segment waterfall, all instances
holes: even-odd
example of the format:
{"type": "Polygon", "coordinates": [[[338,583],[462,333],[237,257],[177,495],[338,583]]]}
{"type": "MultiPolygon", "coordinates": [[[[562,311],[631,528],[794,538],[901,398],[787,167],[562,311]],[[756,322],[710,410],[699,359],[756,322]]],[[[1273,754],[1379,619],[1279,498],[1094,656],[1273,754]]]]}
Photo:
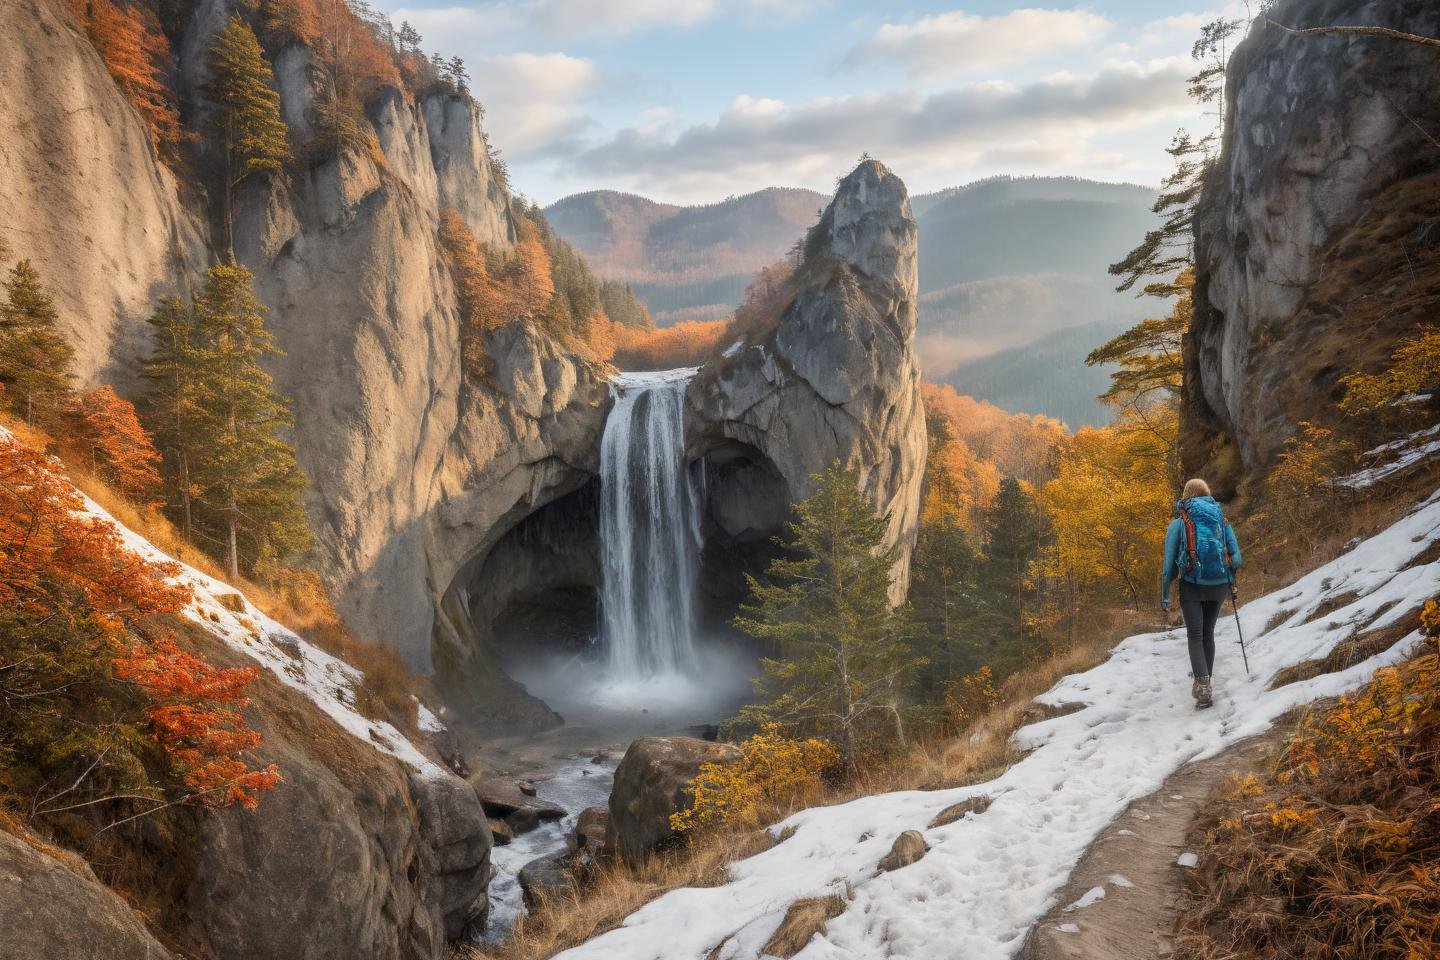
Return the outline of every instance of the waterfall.
{"type": "Polygon", "coordinates": [[[613,679],[642,679],[660,674],[689,672],[695,662],[695,601],[700,545],[698,494],[685,463],[683,428],[685,388],[695,372],[694,368],[659,372],[622,374],[612,382],[614,402],[602,435],[600,456],[601,639],[613,679]]]}

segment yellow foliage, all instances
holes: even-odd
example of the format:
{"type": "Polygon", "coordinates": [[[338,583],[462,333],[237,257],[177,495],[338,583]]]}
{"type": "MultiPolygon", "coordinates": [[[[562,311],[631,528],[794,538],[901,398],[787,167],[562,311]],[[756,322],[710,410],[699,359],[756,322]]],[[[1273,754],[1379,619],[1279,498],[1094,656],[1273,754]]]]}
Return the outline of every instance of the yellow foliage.
{"type": "Polygon", "coordinates": [[[1415,336],[1400,341],[1393,352],[1390,367],[1376,374],[1355,373],[1340,379],[1347,393],[1341,402],[1341,408],[1352,415],[1378,410],[1405,396],[1428,391],[1440,381],[1440,325],[1427,325],[1415,336]]]}
{"type": "Polygon", "coordinates": [[[1076,434],[1061,457],[1057,476],[1045,486],[1041,498],[1054,530],[1054,541],[1041,559],[1045,572],[1056,577],[1073,578],[1079,589],[1124,594],[1136,605],[1155,580],[1167,524],[1173,510],[1173,482],[1167,465],[1179,419],[1172,408],[1162,407],[1147,411],[1144,420],[1133,414],[1104,429],[1085,428],[1076,434]]]}
{"type": "Polygon", "coordinates": [[[974,672],[949,683],[945,693],[945,706],[947,717],[956,730],[964,730],[999,703],[1000,694],[994,683],[993,675],[990,665],[984,665],[974,672]]]}
{"type": "Polygon", "coordinates": [[[670,815],[671,829],[684,832],[736,821],[752,823],[768,808],[797,802],[819,789],[822,775],[839,765],[839,752],[829,742],[813,738],[791,739],[783,736],[777,724],[765,724],[761,731],[741,744],[742,759],[734,763],[704,763],[691,785],[694,800],[688,809],[670,815]]]}

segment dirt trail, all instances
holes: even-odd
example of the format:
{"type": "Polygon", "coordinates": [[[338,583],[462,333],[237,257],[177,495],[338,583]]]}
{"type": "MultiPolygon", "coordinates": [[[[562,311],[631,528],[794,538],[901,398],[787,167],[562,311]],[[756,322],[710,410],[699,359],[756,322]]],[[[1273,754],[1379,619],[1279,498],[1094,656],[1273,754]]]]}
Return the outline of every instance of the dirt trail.
{"type": "Polygon", "coordinates": [[[1239,743],[1215,757],[1187,766],[1172,776],[1154,793],[1136,801],[1095,840],[1055,898],[1055,906],[1035,924],[1020,953],[1021,960],[1137,960],[1168,957],[1173,953],[1172,934],[1185,869],[1177,862],[1185,852],[1201,852],[1185,845],[1193,822],[1216,788],[1229,774],[1253,772],[1264,766],[1291,729],[1283,720],[1265,734],[1239,743]],[[1105,892],[1097,899],[1096,889],[1105,892]]]}

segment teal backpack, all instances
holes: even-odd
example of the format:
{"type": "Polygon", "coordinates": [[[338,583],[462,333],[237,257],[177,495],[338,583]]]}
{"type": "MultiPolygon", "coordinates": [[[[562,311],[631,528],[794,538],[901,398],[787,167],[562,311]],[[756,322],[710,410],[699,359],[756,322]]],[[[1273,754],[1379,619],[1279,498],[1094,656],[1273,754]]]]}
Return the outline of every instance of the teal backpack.
{"type": "Polygon", "coordinates": [[[1177,514],[1184,524],[1186,536],[1186,555],[1182,564],[1181,577],[1193,583],[1223,583],[1232,581],[1233,574],[1227,548],[1226,523],[1218,503],[1208,497],[1180,500],[1176,506],[1177,514]]]}

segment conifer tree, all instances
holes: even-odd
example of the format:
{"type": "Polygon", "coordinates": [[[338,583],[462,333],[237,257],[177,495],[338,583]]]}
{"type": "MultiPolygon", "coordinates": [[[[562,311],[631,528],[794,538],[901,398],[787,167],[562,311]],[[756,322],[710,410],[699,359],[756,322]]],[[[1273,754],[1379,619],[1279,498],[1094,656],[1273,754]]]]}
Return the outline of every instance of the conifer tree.
{"type": "Polygon", "coordinates": [[[69,369],[75,352],[58,330],[59,316],[52,298],[45,292],[38,273],[26,258],[12,268],[4,285],[8,297],[0,306],[0,383],[12,409],[29,423],[54,414],[71,394],[69,369]]]}
{"type": "Polygon", "coordinates": [[[280,99],[275,87],[273,72],[253,31],[237,12],[218,36],[209,53],[210,80],[206,87],[206,95],[214,106],[213,127],[221,142],[225,165],[224,213],[227,244],[234,245],[231,235],[231,210],[234,188],[248,176],[258,173],[279,174],[291,156],[287,128],[280,114],[280,99]]]}
{"type": "Polygon", "coordinates": [[[936,693],[935,686],[974,669],[982,664],[975,642],[981,603],[979,580],[980,555],[971,537],[953,517],[943,516],[923,522],[914,552],[910,598],[916,630],[929,663],[924,678],[928,694],[936,693]]]}
{"type": "Polygon", "coordinates": [[[743,709],[744,719],[818,732],[835,739],[848,772],[857,772],[857,744],[883,720],[892,723],[897,738],[903,738],[901,694],[909,674],[921,663],[907,645],[904,614],[891,609],[888,593],[893,556],[882,547],[886,526],[860,495],[855,475],[835,464],[817,478],[818,491],[796,506],[797,519],[788,526],[787,555],[773,560],[763,581],[747,575],[751,595],[735,622],[738,629],[777,646],[779,658],[761,660],[764,676],[755,683],[765,702],[743,709]]]}
{"type": "Polygon", "coordinates": [[[1015,661],[1024,655],[1019,644],[1025,629],[1024,608],[1033,563],[1040,555],[1047,534],[1045,519],[1027,485],[1014,478],[1007,477],[1001,483],[999,493],[985,519],[988,537],[984,551],[983,580],[992,600],[984,628],[994,652],[990,656],[999,674],[1005,672],[1018,663],[1001,663],[1006,657],[1015,661]]]}
{"type": "Polygon", "coordinates": [[[197,400],[201,416],[197,437],[202,464],[191,465],[209,511],[215,514],[224,536],[223,551],[230,576],[238,576],[242,551],[249,566],[259,559],[290,554],[308,546],[309,534],[299,497],[306,483],[297,466],[294,449],[276,434],[293,421],[286,401],[274,392],[272,379],[262,366],[262,359],[281,355],[264,323],[264,309],[252,293],[252,275],[242,266],[224,263],[210,269],[205,286],[195,302],[195,328],[198,344],[197,400]]]}
{"type": "Polygon", "coordinates": [[[199,356],[197,350],[193,307],[177,297],[163,297],[150,319],[154,350],[143,364],[143,375],[150,385],[142,409],[144,419],[162,456],[167,489],[173,498],[185,542],[192,542],[194,537],[192,464],[196,463],[201,412],[198,405],[199,356]]]}

